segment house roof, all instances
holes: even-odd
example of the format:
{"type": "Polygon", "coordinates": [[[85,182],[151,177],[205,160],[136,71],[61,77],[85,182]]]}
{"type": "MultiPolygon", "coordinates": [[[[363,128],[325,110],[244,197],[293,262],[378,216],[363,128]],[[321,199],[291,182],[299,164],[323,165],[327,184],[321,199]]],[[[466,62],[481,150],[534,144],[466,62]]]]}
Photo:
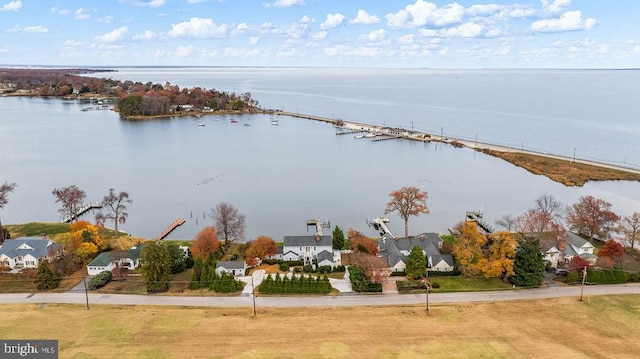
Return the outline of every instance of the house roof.
{"type": "Polygon", "coordinates": [[[448,254],[443,254],[445,255],[436,255],[432,256],[432,262],[433,266],[435,266],[442,261],[444,261],[447,265],[452,266],[454,266],[454,261],[452,255],[448,254]]]}
{"type": "Polygon", "coordinates": [[[333,263],[333,255],[331,252],[324,250],[317,254],[317,259],[318,263],[319,263],[326,260],[333,263]]]}
{"type": "Polygon", "coordinates": [[[111,261],[109,260],[109,256],[110,252],[101,252],[95,259],[90,262],[87,266],[94,267],[94,266],[99,267],[106,267],[111,261]]]}
{"type": "Polygon", "coordinates": [[[312,235],[307,235],[303,236],[284,236],[284,246],[332,246],[332,237],[329,235],[320,236],[312,235]]]}
{"type": "Polygon", "coordinates": [[[571,232],[567,232],[567,235],[570,243],[578,248],[587,247],[592,247],[593,249],[593,245],[590,242],[583,238],[571,232]]]}
{"type": "Polygon", "coordinates": [[[30,255],[35,258],[48,257],[51,250],[55,251],[59,249],[60,245],[53,241],[36,237],[21,237],[14,239],[7,239],[0,247],[0,255],[3,254],[10,258],[14,258],[20,256],[30,255]]]}
{"type": "Polygon", "coordinates": [[[244,269],[245,267],[245,262],[243,261],[218,261],[216,264],[216,269],[221,268],[230,270],[233,269],[244,269]]]}
{"type": "Polygon", "coordinates": [[[390,239],[386,238],[378,243],[380,251],[386,251],[390,253],[393,249],[393,247],[400,251],[410,252],[413,247],[417,246],[424,250],[429,255],[427,248],[432,252],[434,248],[438,252],[433,254],[440,254],[438,249],[442,240],[437,233],[424,233],[418,236],[408,238],[390,239]]]}
{"type": "MultiPolygon", "coordinates": [[[[103,252],[98,255],[95,259],[88,264],[88,266],[101,266],[103,267],[118,259],[112,256],[116,251],[111,251],[107,252],[103,252]]],[[[126,251],[126,255],[119,258],[123,259],[128,258],[134,261],[139,259],[140,255],[143,245],[139,245],[126,251]]]]}

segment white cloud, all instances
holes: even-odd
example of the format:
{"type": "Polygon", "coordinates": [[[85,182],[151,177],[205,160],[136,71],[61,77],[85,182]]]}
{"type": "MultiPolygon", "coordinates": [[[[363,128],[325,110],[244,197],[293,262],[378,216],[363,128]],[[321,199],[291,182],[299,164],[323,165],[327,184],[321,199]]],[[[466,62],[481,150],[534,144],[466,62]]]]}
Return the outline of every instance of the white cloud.
{"type": "Polygon", "coordinates": [[[372,24],[379,23],[380,21],[378,17],[378,16],[373,15],[369,15],[365,10],[359,9],[356,18],[353,19],[349,21],[349,23],[354,24],[372,24]]]}
{"type": "Polygon", "coordinates": [[[327,31],[321,31],[316,33],[315,33],[311,35],[311,39],[315,41],[319,41],[325,39],[327,35],[327,31]]]}
{"type": "Polygon", "coordinates": [[[208,19],[194,17],[188,22],[184,22],[176,24],[172,24],[172,28],[168,33],[169,37],[180,38],[188,38],[201,39],[219,37],[224,36],[229,28],[229,26],[225,24],[219,26],[214,23],[212,19],[208,18],[208,19]]]}
{"type": "Polygon", "coordinates": [[[543,9],[546,13],[552,14],[556,14],[560,13],[566,9],[571,4],[571,0],[554,0],[550,5],[548,0],[541,0],[543,8],[543,9]]]}
{"type": "Polygon", "coordinates": [[[265,7],[286,8],[296,6],[304,6],[305,4],[304,0],[276,0],[275,2],[271,3],[265,3],[264,5],[265,7]]]}
{"type": "Polygon", "coordinates": [[[187,45],[189,46],[179,46],[176,50],[175,55],[179,57],[185,57],[190,55],[195,49],[196,48],[192,45],[187,45]]]}
{"type": "Polygon", "coordinates": [[[154,32],[149,30],[146,30],[144,33],[140,34],[136,34],[132,36],[132,39],[135,40],[149,40],[153,39],[158,35],[154,32]]]}
{"type": "Polygon", "coordinates": [[[341,13],[337,13],[335,14],[327,14],[326,20],[320,26],[321,29],[325,30],[334,28],[340,26],[343,22],[345,18],[344,15],[340,14],[341,13]]]}
{"type": "Polygon", "coordinates": [[[636,53],[640,53],[640,45],[637,45],[639,46],[635,46],[633,49],[633,52],[636,53]]]}
{"type": "Polygon", "coordinates": [[[397,42],[401,45],[413,45],[415,41],[414,38],[415,36],[412,34],[409,34],[401,36],[397,39],[397,42]]]}
{"type": "Polygon", "coordinates": [[[386,36],[385,30],[383,29],[379,29],[371,32],[366,36],[367,40],[373,42],[378,42],[384,40],[386,36]]]}
{"type": "Polygon", "coordinates": [[[12,11],[16,12],[22,9],[22,5],[21,1],[12,1],[0,7],[0,11],[12,11]]]}
{"type": "Polygon", "coordinates": [[[6,47],[0,47],[0,53],[8,53],[10,52],[10,48],[5,46],[6,47]]]}
{"type": "Polygon", "coordinates": [[[66,16],[70,14],[71,14],[71,10],[65,9],[60,9],[56,7],[52,7],[50,10],[52,14],[53,13],[62,16],[66,16]]]}
{"type": "Polygon", "coordinates": [[[254,46],[258,44],[260,39],[259,37],[250,37],[249,40],[249,45],[250,45],[254,46]]]}
{"type": "Polygon", "coordinates": [[[428,25],[434,25],[440,27],[460,23],[463,21],[465,10],[463,6],[456,3],[450,4],[440,8],[436,4],[421,0],[417,0],[414,4],[408,5],[403,9],[394,14],[388,14],[384,17],[387,19],[388,26],[396,28],[409,27],[422,27],[428,25]]]}
{"type": "Polygon", "coordinates": [[[297,22],[304,23],[315,23],[315,20],[312,18],[306,15],[305,15],[297,22]]]}
{"type": "Polygon", "coordinates": [[[428,37],[459,38],[457,37],[468,38],[473,38],[482,36],[484,30],[484,26],[482,25],[470,22],[454,27],[435,30],[429,29],[422,29],[419,31],[423,36],[428,37]]]}
{"type": "Polygon", "coordinates": [[[45,27],[41,26],[40,26],[28,26],[23,29],[24,32],[30,32],[45,33],[50,31],[45,27]]]}
{"type": "Polygon", "coordinates": [[[120,0],[120,2],[129,3],[130,3],[135,6],[140,7],[148,7],[153,8],[160,7],[166,4],[166,0],[154,0],[148,1],[128,0],[120,0]]]}
{"type": "Polygon", "coordinates": [[[105,34],[94,37],[94,40],[101,43],[112,43],[117,41],[121,39],[126,35],[127,31],[127,27],[123,26],[105,34]]]}
{"type": "Polygon", "coordinates": [[[79,20],[84,20],[89,19],[91,15],[86,10],[82,8],[78,8],[75,12],[75,14],[74,19],[79,20]]]}
{"type": "Polygon", "coordinates": [[[535,32],[558,32],[580,30],[592,30],[598,22],[592,18],[588,18],[583,21],[581,11],[577,10],[578,11],[568,11],[562,14],[559,18],[549,19],[545,19],[534,22],[531,24],[530,29],[535,32]]]}
{"type": "Polygon", "coordinates": [[[113,16],[105,16],[105,17],[95,20],[100,23],[109,23],[113,22],[114,18],[113,16]]]}

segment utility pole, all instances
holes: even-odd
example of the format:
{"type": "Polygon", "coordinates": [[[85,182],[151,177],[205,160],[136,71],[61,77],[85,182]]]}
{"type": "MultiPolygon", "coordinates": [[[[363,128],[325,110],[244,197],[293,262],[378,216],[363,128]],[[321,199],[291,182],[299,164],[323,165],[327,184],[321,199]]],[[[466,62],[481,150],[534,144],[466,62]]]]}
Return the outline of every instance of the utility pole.
{"type": "Polygon", "coordinates": [[[580,301],[583,301],[583,292],[586,279],[587,271],[585,266],[583,269],[583,275],[581,287],[580,301]]]}
{"type": "Polygon", "coordinates": [[[426,307],[427,315],[430,316],[429,296],[429,291],[430,287],[428,277],[428,270],[427,270],[425,283],[426,285],[426,307]]]}
{"type": "Polygon", "coordinates": [[[576,158],[576,147],[574,147],[573,152],[573,162],[575,162],[576,158]]]}
{"type": "Polygon", "coordinates": [[[253,309],[253,315],[255,318],[256,314],[256,310],[255,295],[255,288],[254,284],[253,275],[251,279],[252,291],[253,309]]]}
{"type": "Polygon", "coordinates": [[[86,280],[86,276],[83,276],[83,281],[85,293],[86,303],[87,310],[89,310],[89,305],[88,296],[86,280]]]}

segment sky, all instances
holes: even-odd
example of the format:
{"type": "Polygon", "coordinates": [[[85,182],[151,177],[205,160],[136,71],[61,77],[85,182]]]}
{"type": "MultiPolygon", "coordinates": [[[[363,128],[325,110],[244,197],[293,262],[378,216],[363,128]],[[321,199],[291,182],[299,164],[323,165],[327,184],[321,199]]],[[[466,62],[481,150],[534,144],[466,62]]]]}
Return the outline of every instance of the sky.
{"type": "Polygon", "coordinates": [[[0,65],[101,66],[221,66],[425,68],[640,68],[640,0],[520,0],[473,0],[469,1],[381,0],[358,1],[338,0],[121,0],[78,1],[0,0],[0,65]]]}

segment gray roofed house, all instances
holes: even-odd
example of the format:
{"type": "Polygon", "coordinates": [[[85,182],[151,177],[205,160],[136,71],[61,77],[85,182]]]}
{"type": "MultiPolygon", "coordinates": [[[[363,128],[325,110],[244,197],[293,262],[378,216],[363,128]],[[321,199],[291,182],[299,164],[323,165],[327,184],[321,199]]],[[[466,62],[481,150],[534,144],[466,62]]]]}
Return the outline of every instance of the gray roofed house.
{"type": "Polygon", "coordinates": [[[0,265],[8,267],[12,269],[31,268],[37,268],[41,260],[50,261],[61,249],[59,244],[46,238],[34,237],[21,237],[14,239],[7,239],[0,247],[0,265]]]}
{"type": "Polygon", "coordinates": [[[331,235],[305,235],[303,236],[284,236],[283,253],[282,259],[286,261],[293,261],[302,260],[305,265],[320,265],[321,260],[318,255],[324,251],[331,253],[330,260],[328,255],[323,254],[324,265],[331,265],[333,268],[333,258],[332,239],[331,235]]]}
{"type": "Polygon", "coordinates": [[[442,255],[440,251],[443,241],[437,233],[424,233],[415,237],[394,239],[385,235],[378,243],[379,250],[378,255],[385,258],[391,268],[395,271],[400,272],[405,271],[408,257],[411,250],[415,245],[421,248],[426,257],[427,261],[428,270],[437,271],[454,271],[454,265],[452,255],[442,255]]]}
{"type": "Polygon", "coordinates": [[[217,261],[215,271],[219,276],[223,273],[231,274],[235,276],[244,276],[247,267],[245,261],[217,261]]]}
{"type": "Polygon", "coordinates": [[[553,242],[542,249],[545,261],[547,261],[552,268],[557,268],[560,264],[561,268],[563,264],[569,262],[573,257],[578,256],[586,260],[593,265],[595,265],[597,261],[597,256],[593,254],[594,246],[587,240],[571,232],[566,232],[566,238],[560,237],[553,242]]]}
{"type": "Polygon", "coordinates": [[[146,244],[141,244],[128,250],[112,251],[100,253],[96,258],[87,265],[87,271],[88,275],[96,275],[103,271],[111,271],[115,268],[120,268],[135,269],[141,264],[139,259],[143,246],[146,244]]]}

